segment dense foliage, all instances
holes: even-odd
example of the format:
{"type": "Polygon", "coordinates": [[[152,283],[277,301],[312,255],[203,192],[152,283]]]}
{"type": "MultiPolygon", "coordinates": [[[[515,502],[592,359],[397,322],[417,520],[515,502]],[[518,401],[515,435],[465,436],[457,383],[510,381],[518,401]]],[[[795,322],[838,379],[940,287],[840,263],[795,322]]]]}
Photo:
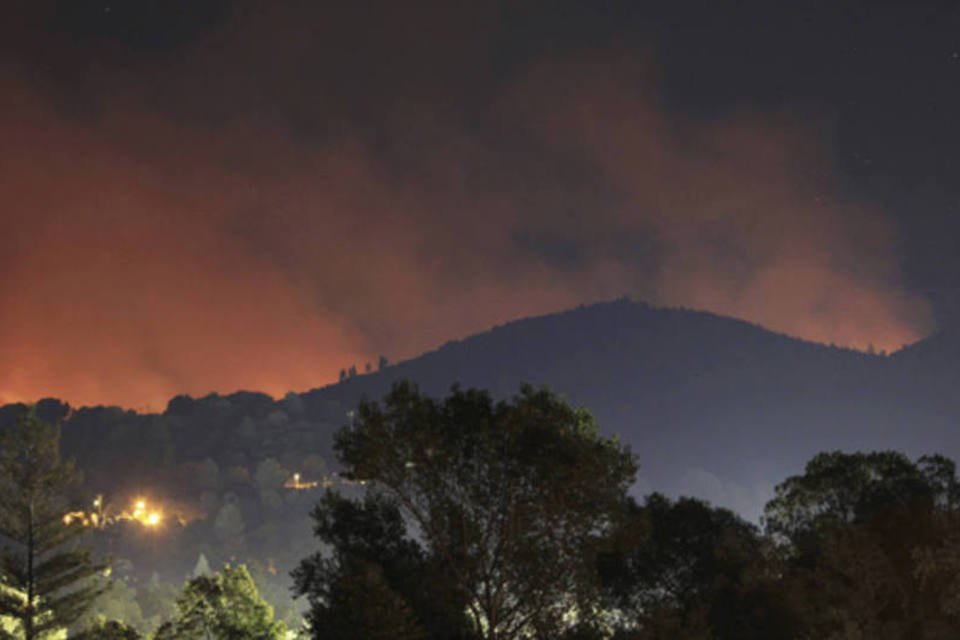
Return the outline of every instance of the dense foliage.
{"type": "Polygon", "coordinates": [[[937,639],[960,635],[960,487],[953,462],[939,455],[913,461],[898,453],[824,453],[811,460],[802,474],[783,481],[766,508],[763,530],[732,513],[695,499],[649,495],[641,504],[625,495],[623,482],[633,476],[632,458],[614,442],[597,437],[589,418],[550,393],[526,388],[511,403],[494,403],[485,393],[456,390],[442,402],[423,396],[415,387],[399,384],[381,405],[362,403],[355,423],[337,435],[337,450],[348,473],[372,483],[364,499],[349,499],[330,491],[314,511],[315,533],[328,549],[305,560],[295,574],[298,591],[309,596],[312,637],[390,637],[391,628],[404,638],[496,638],[500,640],[559,638],[636,640],[937,639]],[[491,594],[503,594],[509,613],[519,612],[520,625],[490,606],[491,594]],[[574,556],[588,562],[581,565],[563,563],[574,556]],[[564,528],[575,517],[580,533],[564,528]]]}
{"type": "Polygon", "coordinates": [[[236,640],[282,640],[287,633],[284,624],[274,620],[272,607],[262,600],[255,584],[245,566],[232,567],[228,565],[219,573],[194,577],[184,587],[176,602],[176,613],[174,618],[161,626],[154,636],[156,640],[205,640],[209,638],[236,640]]]}
{"type": "Polygon", "coordinates": [[[914,463],[900,453],[847,454],[836,452],[819,455],[809,462],[803,475],[789,478],[777,488],[777,496],[766,506],[767,531],[780,542],[788,560],[784,583],[791,589],[808,637],[897,639],[904,638],[931,639],[955,637],[960,633],[960,543],[960,493],[954,462],[940,456],[923,457],[914,463]]]}
{"type": "MultiPolygon", "coordinates": [[[[292,626],[298,626],[302,610],[291,597],[289,573],[312,545],[309,512],[323,490],[293,490],[283,486],[297,472],[306,481],[337,480],[330,465],[334,427],[346,421],[348,409],[321,401],[305,402],[294,393],[278,401],[264,394],[242,393],[193,399],[183,396],[172,399],[162,414],[144,414],[112,407],[72,408],[55,400],[41,400],[35,407],[37,418],[60,425],[60,443],[65,456],[74,459],[83,476],[72,497],[82,498],[70,508],[89,508],[95,496],[103,494],[105,512],[120,513],[141,496],[164,511],[163,523],[153,531],[129,522],[90,531],[86,542],[96,556],[112,558],[113,578],[124,583],[126,590],[112,589],[93,609],[107,615],[118,609],[141,630],[152,631],[170,614],[172,598],[203,554],[214,568],[228,562],[244,562],[279,617],[292,626]]],[[[23,404],[0,407],[0,432],[12,430],[26,408],[23,404]]],[[[348,494],[354,488],[341,486],[348,494]]]]}
{"type": "MultiPolygon", "coordinates": [[[[442,581],[475,635],[488,640],[506,639],[533,634],[553,638],[565,628],[571,611],[589,619],[597,598],[593,566],[595,550],[610,530],[636,470],[632,454],[616,441],[602,437],[589,413],[572,407],[550,391],[524,387],[512,401],[495,403],[487,392],[454,390],[444,401],[434,400],[409,383],[400,383],[380,404],[361,402],[356,423],[339,431],[336,438],[337,453],[349,476],[372,484],[371,491],[383,493],[383,503],[417,526],[417,550],[436,581],[442,581]]],[[[330,589],[329,581],[312,582],[309,566],[300,572],[299,588],[306,593],[330,589]]]]}
{"type": "Polygon", "coordinates": [[[368,492],[362,500],[352,500],[334,492],[328,492],[313,513],[316,535],[329,551],[316,553],[303,561],[294,574],[296,591],[306,597],[310,605],[307,618],[313,636],[321,638],[334,637],[346,640],[383,637],[447,639],[467,639],[473,637],[464,615],[465,603],[452,589],[446,574],[428,560],[421,545],[410,536],[401,511],[395,501],[378,492],[368,492]]]}
{"type": "Polygon", "coordinates": [[[641,506],[630,499],[625,506],[625,513],[606,553],[599,560],[598,568],[605,588],[606,607],[619,612],[620,635],[638,638],[664,638],[709,637],[750,639],[795,637],[796,625],[783,590],[778,582],[782,566],[777,560],[775,549],[763,537],[758,529],[727,510],[715,508],[699,500],[684,498],[674,501],[654,493],[641,506]]]}
{"type": "MultiPolygon", "coordinates": [[[[84,422],[92,415],[49,401],[29,410],[0,410],[0,457],[6,500],[2,508],[6,554],[0,637],[23,637],[24,586],[17,578],[24,548],[17,538],[27,496],[39,497],[47,542],[55,561],[76,561],[77,589],[67,588],[61,607],[59,590],[37,591],[33,631],[49,631],[47,638],[105,638],[280,638],[303,624],[313,638],[429,640],[855,640],[935,640],[960,637],[960,486],[953,461],[938,455],[912,460],[897,452],[823,453],[811,459],[801,474],[783,480],[765,510],[761,528],[704,501],[652,494],[639,501],[627,494],[636,466],[631,452],[615,440],[601,436],[591,416],[551,392],[525,387],[511,400],[496,402],[487,392],[455,389],[445,399],[434,399],[409,384],[399,384],[380,403],[362,402],[336,436],[334,450],[342,476],[333,476],[316,449],[247,451],[243,469],[222,473],[243,449],[234,439],[218,450],[187,445],[188,456],[210,454],[199,461],[173,456],[153,470],[130,470],[133,478],[155,477],[154,495],[162,495],[171,517],[155,530],[125,519],[105,528],[91,527],[78,547],[80,529],[65,522],[63,514],[91,501],[93,485],[136,483],[106,468],[94,468],[83,484],[69,463],[60,463],[57,420],[63,421],[63,439],[88,462],[106,454],[77,434],[80,424],[97,434],[113,423],[84,422]],[[83,547],[114,554],[110,577],[95,574],[83,547]],[[200,510],[178,522],[174,509],[191,497],[200,510]],[[327,488],[300,480],[325,476],[336,482],[327,488]],[[297,609],[290,605],[290,588],[302,596],[297,609]]],[[[234,398],[177,399],[155,425],[195,428],[204,421],[222,425],[221,438],[229,438],[231,421],[262,405],[262,425],[252,431],[284,438],[297,402],[260,402],[253,393],[234,398]],[[286,422],[274,412],[281,403],[289,404],[286,422]]],[[[46,587],[71,584],[54,579],[46,587]]]]}
{"type": "MultiPolygon", "coordinates": [[[[325,388],[276,398],[250,392],[192,398],[178,395],[157,413],[109,407],[70,407],[56,400],[40,400],[35,408],[40,419],[61,424],[62,450],[84,472],[82,491],[85,505],[102,493],[107,511],[124,511],[141,494],[168,516],[155,532],[125,523],[90,534],[89,545],[96,556],[112,555],[114,577],[128,585],[120,605],[135,619],[139,607],[145,629],[154,629],[161,617],[156,594],[176,592],[202,554],[214,568],[226,562],[244,563],[279,617],[295,627],[302,611],[290,598],[289,573],[312,548],[310,511],[324,489],[292,490],[283,485],[298,471],[307,482],[331,478],[343,495],[357,497],[361,489],[337,481],[333,436],[363,396],[381,399],[400,378],[416,379],[424,391],[441,398],[454,380],[489,390],[495,398],[507,398],[523,379],[547,384],[594,411],[606,433],[619,433],[639,454],[645,486],[668,494],[705,496],[753,519],[762,510],[764,490],[820,449],[903,446],[901,425],[910,425],[910,441],[933,441],[953,452],[956,445],[943,437],[960,415],[960,397],[954,392],[957,367],[950,362],[937,364],[935,344],[887,358],[793,340],[745,323],[680,309],[657,309],[623,300],[507,324],[406,362],[376,368],[325,388]]],[[[24,405],[0,406],[0,431],[12,428],[24,405]]]]}

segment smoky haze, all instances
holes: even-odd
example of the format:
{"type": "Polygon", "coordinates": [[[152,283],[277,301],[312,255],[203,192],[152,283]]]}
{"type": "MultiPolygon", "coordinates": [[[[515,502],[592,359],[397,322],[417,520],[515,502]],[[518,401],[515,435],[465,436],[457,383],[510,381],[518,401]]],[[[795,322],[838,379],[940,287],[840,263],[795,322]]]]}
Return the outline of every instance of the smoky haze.
{"type": "Polygon", "coordinates": [[[0,82],[2,233],[0,237],[0,403],[55,395],[73,402],[159,407],[173,394],[253,388],[276,394],[333,381],[342,366],[374,360],[380,352],[399,359],[508,320],[626,294],[660,305],[683,305],[743,318],[794,336],[861,348],[896,349],[933,329],[929,304],[902,284],[897,227],[886,211],[848,196],[837,182],[830,119],[816,109],[737,109],[707,118],[674,113],[663,102],[657,53],[639,45],[515,48],[510,33],[519,18],[504,8],[384,4],[371,13],[322,10],[312,1],[230,6],[148,37],[106,22],[65,30],[56,26],[63,4],[24,12],[38,41],[10,39],[0,82]]]}

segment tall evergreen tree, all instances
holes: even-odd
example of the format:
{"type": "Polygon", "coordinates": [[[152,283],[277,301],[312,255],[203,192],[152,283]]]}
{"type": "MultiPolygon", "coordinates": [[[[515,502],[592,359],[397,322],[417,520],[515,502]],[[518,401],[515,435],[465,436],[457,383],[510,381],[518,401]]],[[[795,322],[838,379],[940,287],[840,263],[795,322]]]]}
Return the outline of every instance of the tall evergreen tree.
{"type": "Polygon", "coordinates": [[[78,545],[84,529],[80,522],[64,520],[70,506],[68,495],[79,481],[79,475],[71,461],[61,461],[59,445],[59,426],[41,421],[31,407],[19,417],[15,426],[0,435],[0,537],[5,542],[0,557],[0,576],[9,590],[0,591],[0,614],[19,620],[25,640],[42,638],[53,630],[68,627],[80,618],[100,592],[91,578],[101,569],[90,562],[89,552],[78,545]]]}
{"type": "Polygon", "coordinates": [[[194,578],[202,576],[209,576],[212,572],[208,561],[204,553],[200,553],[200,554],[192,572],[192,577],[194,578]]]}

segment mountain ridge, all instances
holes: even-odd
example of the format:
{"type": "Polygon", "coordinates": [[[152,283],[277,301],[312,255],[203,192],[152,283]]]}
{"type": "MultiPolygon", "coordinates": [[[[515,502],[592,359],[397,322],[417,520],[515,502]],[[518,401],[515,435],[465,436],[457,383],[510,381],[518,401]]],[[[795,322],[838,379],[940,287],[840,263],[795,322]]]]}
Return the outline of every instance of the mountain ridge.
{"type": "MultiPolygon", "coordinates": [[[[487,389],[498,399],[515,394],[521,384],[546,385],[593,412],[605,433],[616,434],[634,449],[641,464],[637,492],[654,490],[702,497],[755,518],[777,482],[800,469],[809,457],[825,449],[898,449],[912,455],[934,452],[960,454],[960,436],[954,426],[960,422],[960,349],[953,349],[949,335],[937,334],[888,356],[794,338],[743,320],[682,308],[659,308],[622,298],[611,301],[505,323],[377,371],[277,399],[255,392],[173,397],[162,413],[143,413],[107,407],[73,409],[64,426],[65,447],[96,465],[109,465],[109,456],[95,444],[104,439],[120,450],[143,448],[171,451],[169,465],[211,457],[222,467],[237,465],[251,468],[269,454],[293,469],[300,454],[313,453],[332,464],[331,435],[361,398],[379,399],[401,378],[411,379],[430,395],[444,396],[453,384],[487,389]]],[[[66,404],[45,400],[52,417],[66,416],[66,404]]],[[[130,473],[144,473],[135,464],[130,473]]]]}
{"type": "Polygon", "coordinates": [[[875,354],[790,337],[743,320],[682,308],[664,309],[622,299],[538,317],[517,320],[445,345],[402,363],[301,394],[308,406],[320,400],[351,406],[364,397],[377,399],[399,378],[410,378],[430,394],[443,395],[453,383],[486,388],[500,398],[515,392],[521,382],[547,385],[594,412],[605,431],[616,434],[633,446],[641,462],[641,484],[646,488],[697,494],[754,515],[776,481],[797,470],[808,457],[825,448],[911,448],[902,426],[922,419],[905,408],[903,363],[910,357],[875,354]],[[743,472],[743,466],[754,466],[756,473],[743,472]]]}

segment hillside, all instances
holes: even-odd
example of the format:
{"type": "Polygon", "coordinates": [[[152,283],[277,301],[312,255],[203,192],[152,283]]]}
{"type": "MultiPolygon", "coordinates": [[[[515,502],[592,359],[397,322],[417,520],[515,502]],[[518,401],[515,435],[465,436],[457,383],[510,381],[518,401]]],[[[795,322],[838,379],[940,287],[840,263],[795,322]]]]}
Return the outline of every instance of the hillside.
{"type": "MultiPolygon", "coordinates": [[[[103,535],[103,549],[128,562],[126,573],[135,582],[148,580],[153,573],[176,585],[204,553],[214,565],[237,557],[251,564],[276,605],[289,610],[288,571],[315,547],[307,515],[320,490],[296,490],[286,486],[295,471],[307,480],[322,480],[333,467],[332,435],[361,397],[380,398],[398,378],[411,378],[430,394],[443,395],[453,383],[486,388],[501,398],[514,393],[522,382],[548,386],[595,413],[603,430],[630,444],[641,463],[637,494],[653,490],[700,496],[756,519],[774,484],[797,471],[817,451],[897,448],[913,456],[929,452],[960,455],[958,382],[960,355],[955,335],[942,333],[891,356],[873,355],[794,339],[742,321],[684,309],[658,309],[623,299],[545,316],[515,321],[376,372],[277,400],[252,392],[171,399],[163,414],[140,414],[114,407],[71,408],[51,398],[37,405],[43,418],[64,419],[63,450],[79,461],[88,495],[103,493],[111,509],[119,510],[134,497],[145,496],[184,517],[178,524],[172,517],[162,536],[103,535]]],[[[21,406],[0,407],[0,427],[11,423],[21,406]]]]}
{"type": "Polygon", "coordinates": [[[960,412],[949,394],[939,393],[925,381],[949,367],[936,344],[925,350],[921,344],[891,358],[808,342],[777,334],[746,322],[685,309],[658,309],[624,299],[546,316],[515,321],[377,372],[302,394],[306,407],[352,406],[363,396],[378,398],[399,378],[411,378],[432,394],[443,394],[453,382],[492,389],[500,397],[514,392],[522,381],[547,385],[592,410],[607,433],[616,433],[633,447],[641,462],[641,488],[700,495],[755,517],[774,483],[796,470],[813,454],[824,449],[871,449],[893,447],[913,453],[917,441],[929,441],[929,450],[957,453],[960,438],[949,437],[949,425],[960,412]],[[928,361],[937,371],[923,371],[928,361]]]}

